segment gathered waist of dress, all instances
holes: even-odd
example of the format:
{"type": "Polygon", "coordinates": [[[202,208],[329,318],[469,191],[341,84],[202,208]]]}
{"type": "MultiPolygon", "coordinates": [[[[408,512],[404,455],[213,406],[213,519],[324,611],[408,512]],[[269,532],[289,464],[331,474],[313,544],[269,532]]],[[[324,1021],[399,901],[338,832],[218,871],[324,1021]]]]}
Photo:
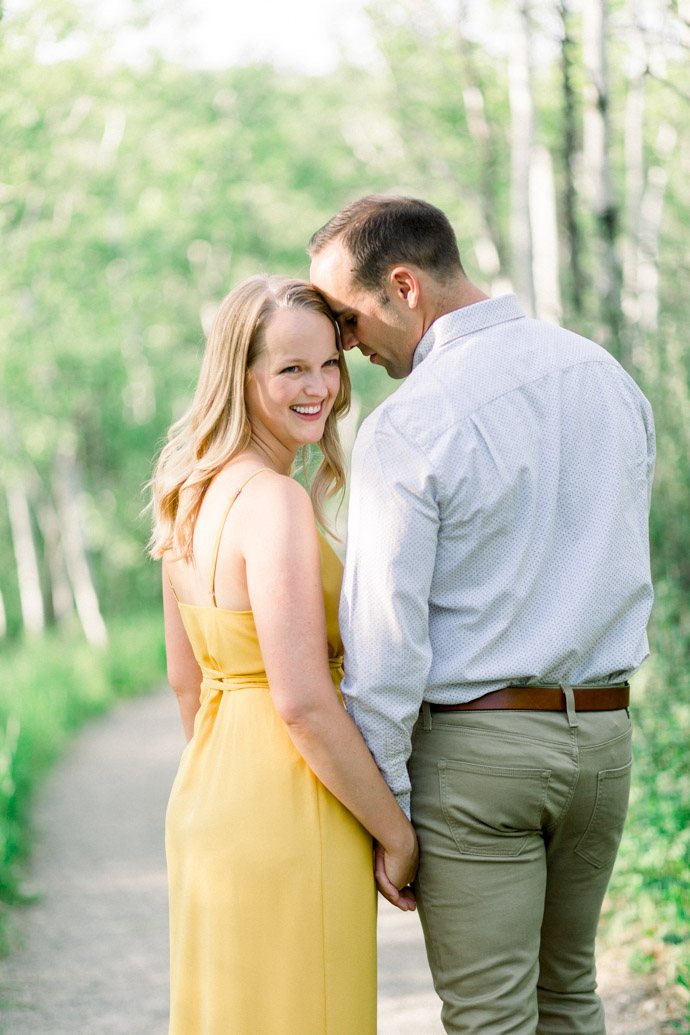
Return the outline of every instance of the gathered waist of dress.
{"type": "MultiPolygon", "coordinates": [[[[252,673],[232,675],[224,675],[214,670],[202,669],[202,688],[224,691],[231,691],[247,689],[270,689],[267,675],[259,673],[252,673]]],[[[334,683],[338,686],[343,676],[343,656],[338,656],[328,659],[330,672],[334,683]]]]}

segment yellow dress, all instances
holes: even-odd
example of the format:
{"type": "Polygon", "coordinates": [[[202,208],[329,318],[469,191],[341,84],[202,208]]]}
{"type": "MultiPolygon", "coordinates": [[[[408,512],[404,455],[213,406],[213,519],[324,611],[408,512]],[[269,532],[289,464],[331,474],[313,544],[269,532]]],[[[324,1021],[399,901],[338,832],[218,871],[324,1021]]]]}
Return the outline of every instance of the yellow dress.
{"type": "MultiPolygon", "coordinates": [[[[370,836],[345,807],[317,779],[295,749],[273,705],[251,612],[228,611],[215,606],[215,567],[224,518],[217,539],[211,574],[212,606],[179,605],[181,616],[203,675],[200,708],[196,716],[194,736],[183,753],[168,805],[166,829],[170,911],[171,967],[171,1035],[373,1035],[376,1031],[376,900],[370,836]]],[[[342,674],[342,647],[336,618],[343,566],[323,536],[319,536],[331,673],[336,689],[342,674]]]]}

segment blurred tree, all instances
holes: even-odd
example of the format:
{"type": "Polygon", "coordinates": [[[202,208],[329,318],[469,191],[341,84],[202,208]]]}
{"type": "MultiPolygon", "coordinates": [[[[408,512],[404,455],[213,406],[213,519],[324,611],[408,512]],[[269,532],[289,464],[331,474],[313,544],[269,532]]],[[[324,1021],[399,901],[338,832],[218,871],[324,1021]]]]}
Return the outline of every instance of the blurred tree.
{"type": "Polygon", "coordinates": [[[621,337],[620,265],[617,253],[619,214],[613,183],[611,133],[611,91],[608,68],[608,0],[582,0],[583,63],[585,72],[583,126],[583,144],[584,174],[589,208],[594,216],[595,238],[593,242],[595,291],[600,303],[597,338],[628,364],[631,358],[623,352],[621,337]]]}
{"type": "Polygon", "coordinates": [[[529,189],[534,156],[535,110],[533,94],[533,36],[529,0],[517,0],[511,14],[513,43],[509,58],[509,92],[511,112],[510,150],[511,156],[510,224],[511,228],[511,264],[516,293],[528,317],[536,315],[533,261],[533,224],[529,189]]]}
{"type": "MultiPolygon", "coordinates": [[[[606,247],[610,256],[625,255],[624,313],[619,294],[610,316],[617,333],[638,344],[625,362],[654,379],[685,368],[686,356],[673,345],[681,331],[684,294],[671,272],[683,268],[683,172],[687,156],[687,25],[657,0],[640,9],[634,0],[619,0],[605,24],[600,0],[581,10],[564,1],[552,7],[499,2],[491,10],[467,0],[452,11],[438,0],[403,0],[393,8],[376,1],[370,10],[382,63],[369,70],[345,66],[316,81],[264,65],[209,72],[174,66],[156,54],[136,69],[113,62],[111,39],[68,4],[31,5],[4,23],[0,62],[6,87],[0,99],[0,125],[6,158],[0,195],[5,261],[0,275],[2,409],[15,430],[12,451],[5,450],[3,484],[15,484],[13,509],[0,510],[0,577],[10,635],[23,624],[14,542],[33,543],[45,621],[64,620],[68,610],[64,528],[55,497],[57,456],[73,456],[83,541],[105,616],[155,592],[140,555],[146,526],[139,513],[153,446],[187,402],[205,332],[219,299],[232,284],[261,268],[306,274],[305,240],[343,203],[359,193],[393,188],[430,197],[450,214],[471,276],[493,294],[510,288],[527,268],[541,314],[564,312],[565,321],[591,334],[601,321],[597,247],[603,224],[615,227],[606,247]],[[609,144],[586,159],[584,121],[600,117],[606,107],[609,144]],[[599,19],[588,72],[576,46],[587,9],[599,19]],[[587,168],[597,168],[607,213],[602,222],[584,190],[587,168]],[[515,70],[519,54],[527,123],[510,97],[510,56],[515,70]],[[509,16],[519,10],[521,50],[509,16]],[[602,71],[608,48],[614,75],[602,71]]],[[[355,359],[352,375],[364,414],[393,386],[355,359]]],[[[25,548],[21,584],[34,590],[25,548]]]]}
{"type": "Polygon", "coordinates": [[[218,302],[234,283],[262,269],[307,273],[306,239],[331,212],[334,195],[362,177],[362,164],[342,137],[337,117],[328,125],[317,117],[323,103],[338,113],[338,84],[319,84],[263,66],[207,73],[174,66],[153,54],[147,66],[130,69],[111,60],[112,39],[76,18],[72,7],[33,6],[5,23],[0,65],[7,88],[0,99],[0,127],[7,156],[0,193],[5,261],[0,276],[0,375],[2,411],[14,430],[12,452],[5,451],[2,479],[8,504],[0,519],[13,534],[0,538],[0,578],[11,636],[77,613],[93,643],[106,638],[101,617],[153,599],[158,590],[142,554],[147,529],[139,514],[155,443],[187,403],[204,336],[218,302]]]}
{"type": "MultiPolygon", "coordinates": [[[[205,334],[220,299],[238,281],[261,270],[307,275],[306,240],[343,204],[359,194],[392,190],[424,196],[449,213],[469,276],[492,295],[517,287],[528,307],[597,338],[616,352],[655,405],[659,448],[652,517],[653,562],[659,601],[651,627],[657,653],[643,671],[650,705],[641,718],[643,790],[637,816],[648,843],[643,880],[652,888],[661,846],[668,846],[687,816],[688,768],[680,746],[690,733],[690,688],[684,666],[690,641],[690,460],[690,361],[687,340],[687,177],[690,166],[690,11],[687,0],[489,0],[370,1],[369,15],[381,59],[366,68],[344,62],[329,75],[313,79],[262,64],[211,72],[179,66],[154,53],[133,68],[115,60],[114,38],[90,22],[81,6],[61,0],[31,0],[0,24],[0,137],[3,147],[0,199],[3,257],[0,275],[0,636],[12,638],[78,617],[92,643],[103,643],[110,618],[158,605],[158,570],[143,561],[148,519],[140,515],[153,454],[167,428],[188,404],[205,334]]],[[[358,421],[395,385],[358,355],[350,356],[355,402],[343,437],[351,443],[358,421]]],[[[666,887],[683,889],[679,860],[671,851],[666,887]]],[[[142,26],[149,7],[139,3],[142,26]]]]}
{"type": "Polygon", "coordinates": [[[563,215],[566,262],[564,275],[567,279],[567,293],[574,313],[579,315],[585,308],[585,276],[582,266],[583,243],[578,208],[575,178],[579,149],[580,134],[578,130],[575,80],[577,75],[576,46],[573,25],[573,15],[567,0],[560,0],[559,7],[561,41],[560,62],[562,81],[562,98],[561,163],[563,183],[561,205],[563,215]]]}

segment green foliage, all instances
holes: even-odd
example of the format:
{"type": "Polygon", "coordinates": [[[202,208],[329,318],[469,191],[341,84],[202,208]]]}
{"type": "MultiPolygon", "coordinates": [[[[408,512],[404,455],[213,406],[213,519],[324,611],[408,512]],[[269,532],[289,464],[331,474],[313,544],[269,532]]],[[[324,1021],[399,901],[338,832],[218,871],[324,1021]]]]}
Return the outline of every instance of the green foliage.
{"type": "Polygon", "coordinates": [[[688,387],[687,354],[670,308],[665,338],[650,339],[638,352],[640,380],[654,407],[657,431],[657,457],[650,526],[655,597],[650,628],[650,656],[634,682],[635,764],[629,819],[612,886],[617,916],[613,926],[617,930],[625,923],[647,933],[647,947],[632,960],[639,967],[644,955],[649,965],[666,971],[670,997],[676,1002],[675,989],[680,989],[690,969],[690,688],[687,660],[690,649],[690,560],[687,549],[690,533],[687,501],[690,490],[690,467],[687,463],[690,421],[690,391],[688,387]]]}
{"type": "Polygon", "coordinates": [[[635,720],[635,773],[626,840],[617,874],[618,887],[630,894],[634,890],[652,902],[660,931],[668,944],[690,940],[690,763],[687,747],[690,742],[690,678],[687,672],[687,658],[690,647],[690,612],[684,597],[673,583],[658,579],[653,622],[650,629],[651,656],[635,680],[634,716],[635,720]]]}
{"type": "MultiPolygon", "coordinates": [[[[0,495],[0,583],[9,645],[0,661],[0,817],[0,885],[13,894],[32,786],[79,723],[119,696],[157,681],[162,668],[156,567],[143,561],[149,521],[141,512],[153,456],[170,424],[187,407],[210,317],[222,296],[242,278],[262,270],[307,275],[305,245],[312,232],[344,203],[363,193],[396,190],[426,197],[446,210],[456,229],[468,275],[490,292],[509,276],[511,4],[461,5],[462,14],[435,0],[371,1],[369,12],[382,60],[370,69],[344,65],[317,80],[258,65],[211,71],[179,67],[155,55],[135,68],[112,61],[113,39],[87,22],[81,6],[49,0],[3,18],[0,36],[0,136],[3,146],[0,210],[4,260],[0,269],[0,491],[17,475],[28,486],[46,604],[50,605],[48,549],[40,519],[40,500],[51,496],[57,450],[71,449],[83,480],[79,490],[89,561],[112,643],[104,653],[94,652],[71,627],[22,646],[22,615],[9,517],[0,495]],[[494,275],[479,253],[490,239],[499,265],[494,275]],[[59,55],[80,34],[87,44],[77,58],[59,55]],[[136,623],[120,616],[150,614],[136,623]]],[[[626,114],[638,44],[644,56],[643,176],[664,209],[657,236],[643,239],[648,291],[658,282],[658,331],[641,332],[636,298],[625,298],[619,326],[627,364],[654,404],[659,452],[650,532],[657,597],[650,634],[652,656],[635,681],[636,763],[630,821],[612,888],[616,917],[633,919],[648,939],[635,964],[644,968],[665,951],[679,975],[688,974],[688,875],[690,691],[686,665],[690,636],[690,509],[690,404],[687,335],[687,121],[690,73],[676,6],[649,0],[641,38],[619,2],[612,4],[609,47],[611,156],[619,251],[625,252],[637,232],[623,218],[633,190],[626,114]]],[[[565,120],[562,31],[556,8],[533,4],[535,140],[552,154],[558,207],[564,324],[589,335],[599,326],[595,269],[596,224],[583,192],[583,69],[579,9],[563,4],[571,37],[572,123],[565,120]],[[576,292],[570,252],[579,233],[583,287],[576,292]],[[574,192],[574,236],[565,216],[568,183],[574,192]]],[[[357,353],[349,363],[360,420],[396,385],[357,353]]],[[[343,431],[351,441],[356,422],[343,431]]]]}
{"type": "Polygon", "coordinates": [[[48,768],[61,753],[70,737],[88,719],[105,711],[117,700],[140,693],[163,683],[165,670],[162,617],[158,608],[111,622],[109,647],[103,651],[88,647],[79,629],[64,630],[10,649],[0,659],[0,903],[21,900],[20,866],[30,843],[30,805],[37,786],[48,768]]]}
{"type": "MultiPolygon", "coordinates": [[[[338,110],[338,83],[323,83],[315,92],[308,82],[259,65],[219,72],[195,72],[156,60],[144,69],[113,65],[108,56],[108,40],[98,36],[85,57],[44,67],[35,57],[47,15],[31,14],[8,25],[0,62],[8,86],[0,99],[0,126],[6,154],[0,198],[5,258],[0,277],[0,408],[13,426],[13,445],[4,458],[5,469],[31,470],[49,492],[56,446],[73,445],[82,476],[88,543],[106,617],[126,607],[130,596],[152,601],[156,590],[140,560],[147,527],[139,514],[154,452],[166,430],[188,402],[210,313],[233,284],[261,270],[307,274],[306,240],[331,212],[334,194],[361,180],[363,166],[343,139],[338,122],[318,117],[323,107],[338,110]],[[51,81],[50,104],[46,104],[45,76],[51,81]]],[[[11,636],[21,629],[9,534],[0,545],[0,579],[11,636]]],[[[54,14],[53,36],[68,35],[73,25],[54,14]]]]}

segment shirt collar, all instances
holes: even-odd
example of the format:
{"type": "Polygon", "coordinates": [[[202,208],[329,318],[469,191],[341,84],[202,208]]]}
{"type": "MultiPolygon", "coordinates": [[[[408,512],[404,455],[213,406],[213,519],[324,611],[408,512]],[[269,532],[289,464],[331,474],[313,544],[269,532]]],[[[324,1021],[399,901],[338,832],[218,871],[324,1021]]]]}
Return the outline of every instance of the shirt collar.
{"type": "Polygon", "coordinates": [[[417,346],[413,356],[412,369],[416,368],[435,348],[442,347],[460,338],[495,325],[524,317],[524,313],[514,293],[474,303],[443,315],[432,324],[417,346]]]}

